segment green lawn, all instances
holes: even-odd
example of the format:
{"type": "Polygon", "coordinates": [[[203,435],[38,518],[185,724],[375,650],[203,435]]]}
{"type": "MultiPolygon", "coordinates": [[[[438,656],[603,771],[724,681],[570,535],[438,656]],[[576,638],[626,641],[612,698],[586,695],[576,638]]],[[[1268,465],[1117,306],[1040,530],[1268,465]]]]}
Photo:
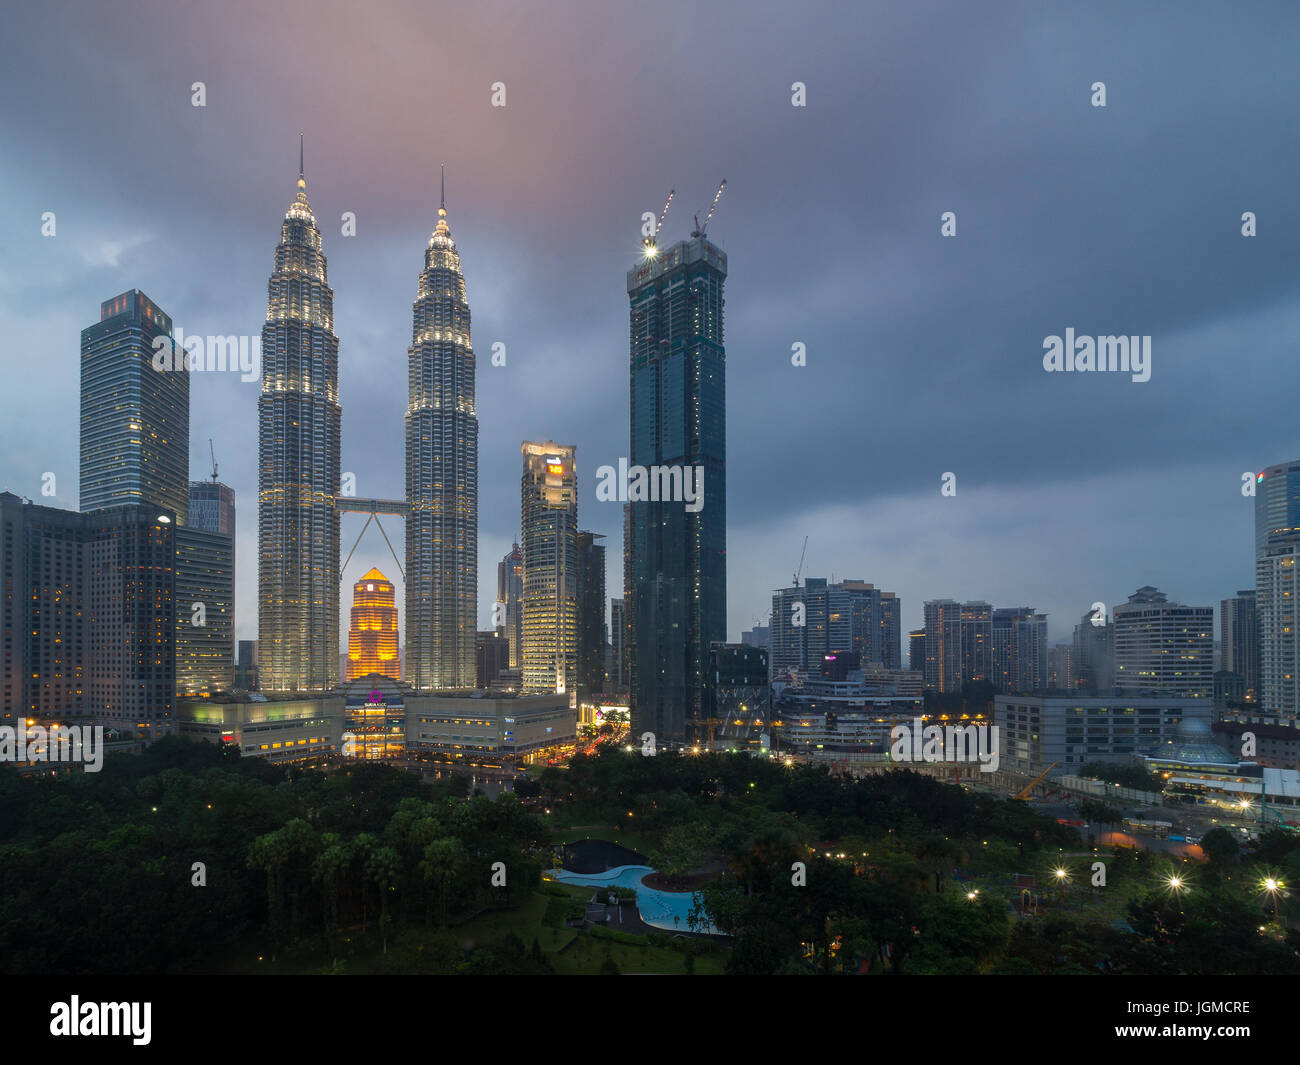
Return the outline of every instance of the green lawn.
{"type": "MultiPolygon", "coordinates": [[[[659,974],[682,975],[686,973],[684,955],[674,950],[655,947],[626,945],[583,935],[576,937],[568,948],[552,956],[551,960],[558,974],[567,975],[590,974],[598,972],[608,953],[624,974],[659,974]]],[[[719,975],[725,970],[726,954],[722,951],[715,951],[695,959],[695,974],[700,975],[719,975]]]]}
{"type": "Polygon", "coordinates": [[[504,938],[508,933],[513,932],[528,946],[536,936],[549,901],[547,896],[540,893],[533,893],[524,905],[516,909],[490,911],[452,929],[453,934],[465,945],[487,944],[504,938]]]}

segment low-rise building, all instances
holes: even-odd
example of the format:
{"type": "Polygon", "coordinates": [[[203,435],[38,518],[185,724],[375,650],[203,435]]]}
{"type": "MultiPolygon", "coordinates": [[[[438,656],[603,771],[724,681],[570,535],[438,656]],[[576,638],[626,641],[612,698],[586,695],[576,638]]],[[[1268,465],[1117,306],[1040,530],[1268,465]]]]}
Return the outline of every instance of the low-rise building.
{"type": "Polygon", "coordinates": [[[1172,742],[1184,717],[1198,714],[1208,724],[1209,700],[1126,696],[1081,696],[1039,693],[1030,695],[996,695],[994,702],[994,723],[999,729],[1000,762],[1003,769],[1038,774],[1054,764],[1053,773],[1068,773],[1084,764],[1095,762],[1131,763],[1139,755],[1151,752],[1172,742]]]}
{"type": "Polygon", "coordinates": [[[565,693],[511,697],[476,694],[423,694],[407,698],[407,754],[436,762],[493,768],[530,763],[571,753],[576,743],[576,713],[565,693]]]}
{"type": "Polygon", "coordinates": [[[271,762],[298,762],[325,758],[339,751],[343,720],[343,699],[333,693],[310,697],[274,697],[240,692],[211,698],[179,698],[177,706],[177,723],[180,734],[191,738],[234,744],[244,757],[262,757],[271,762]]]}
{"type": "MultiPolygon", "coordinates": [[[[804,678],[800,686],[781,687],[772,710],[773,744],[795,755],[837,761],[847,756],[869,754],[883,756],[890,751],[890,732],[893,727],[923,716],[922,673],[871,666],[860,668],[856,655],[847,653],[825,655],[819,671],[804,678]]],[[[965,722],[983,721],[982,715],[963,716],[965,722]]]]}

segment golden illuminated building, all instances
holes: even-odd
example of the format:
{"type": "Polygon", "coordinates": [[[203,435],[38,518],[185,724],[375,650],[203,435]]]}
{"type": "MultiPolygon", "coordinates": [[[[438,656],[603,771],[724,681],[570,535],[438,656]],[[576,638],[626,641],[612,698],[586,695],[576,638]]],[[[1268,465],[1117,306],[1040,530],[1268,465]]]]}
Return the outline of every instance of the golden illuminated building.
{"type": "Polygon", "coordinates": [[[348,645],[348,681],[375,672],[396,680],[400,679],[400,665],[398,655],[398,618],[393,584],[376,568],[372,568],[354,585],[348,645]]]}

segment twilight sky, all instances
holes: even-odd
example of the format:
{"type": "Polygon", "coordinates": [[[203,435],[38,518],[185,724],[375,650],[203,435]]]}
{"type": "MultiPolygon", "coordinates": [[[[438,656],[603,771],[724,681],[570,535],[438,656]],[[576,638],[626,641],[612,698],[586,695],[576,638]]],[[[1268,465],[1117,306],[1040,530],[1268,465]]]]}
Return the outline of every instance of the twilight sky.
{"type": "MultiPolygon", "coordinates": [[[[496,568],[518,530],[521,439],[577,445],[580,525],[608,535],[608,594],[621,595],[621,507],[595,500],[595,469],[628,453],[627,269],[637,257],[640,217],[678,189],[660,243],[684,238],[723,176],[729,181],[709,234],[727,253],[729,639],[768,614],[772,589],[788,584],[808,536],[804,576],[858,577],[900,594],[906,627],[920,627],[923,600],[949,597],[1046,610],[1054,642],[1097,600],[1116,604],[1144,583],[1201,606],[1253,585],[1252,500],[1241,496],[1241,472],[1300,457],[1293,416],[1300,321],[1297,9],[1292,3],[1042,5],[1022,3],[508,3],[54,2],[8,6],[0,89],[0,487],[69,509],[77,506],[79,334],[110,295],[140,287],[188,334],[260,334],[278,228],[295,189],[298,130],[305,130],[308,193],[323,233],[339,340],[344,462],[362,496],[401,497],[410,309],[438,202],[438,164],[447,163],[449,223],[462,255],[478,358],[480,627],[488,628],[496,568]],[[1043,339],[1064,332],[1152,336],[1152,375],[1045,373],[1043,339]],[[956,212],[957,236],[940,237],[942,212],[956,212]],[[57,474],[57,497],[40,498],[45,471],[57,474]],[[340,235],[342,212],[356,212],[357,236],[340,235]],[[794,81],[807,84],[807,107],[790,105],[794,81]],[[40,235],[44,211],[56,212],[57,237],[40,235]],[[206,83],[206,108],[191,106],[192,82],[206,83]],[[1107,107],[1090,106],[1093,82],[1105,82],[1107,107]],[[1241,236],[1244,211],[1257,214],[1258,236],[1241,236]],[[506,83],[506,107],[491,107],[492,83],[506,83]],[[494,342],[507,344],[507,366],[489,364],[494,342]],[[957,495],[940,496],[943,472],[956,473],[957,495]],[[807,345],[807,366],[791,366],[793,343],[807,345]]],[[[191,478],[207,476],[209,436],[239,508],[237,635],[256,637],[257,386],[229,373],[192,375],[191,478]]],[[[352,583],[373,564],[398,577],[381,536],[370,530],[344,575],[344,635],[352,583]]],[[[345,516],[341,550],[346,556],[365,518],[345,516]]]]}

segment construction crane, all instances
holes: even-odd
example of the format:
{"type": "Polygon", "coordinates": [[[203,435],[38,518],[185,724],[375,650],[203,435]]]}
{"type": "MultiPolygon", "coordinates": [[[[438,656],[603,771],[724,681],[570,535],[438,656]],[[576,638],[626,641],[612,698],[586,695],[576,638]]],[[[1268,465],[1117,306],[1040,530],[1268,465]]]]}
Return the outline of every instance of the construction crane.
{"type": "Polygon", "coordinates": [[[211,479],[215,485],[218,480],[218,466],[216,461],[212,438],[209,438],[210,452],[212,464],[212,468],[211,479]]]}
{"type": "Polygon", "coordinates": [[[642,242],[648,257],[657,254],[657,239],[675,194],[675,189],[672,189],[659,216],[658,221],[653,235],[643,238],[642,242]]]}
{"type": "Polygon", "coordinates": [[[806,554],[806,549],[808,541],[808,536],[805,536],[798,567],[793,576],[793,587],[798,588],[803,565],[806,554]]]}
{"type": "Polygon", "coordinates": [[[1013,800],[1027,801],[1028,798],[1034,787],[1044,779],[1047,775],[1058,763],[1053,762],[1029,784],[1019,792],[1013,796],[1013,800]]]}
{"type": "Polygon", "coordinates": [[[710,207],[706,215],[703,225],[699,223],[698,215],[694,215],[695,229],[691,234],[691,238],[701,238],[705,236],[707,229],[709,223],[727,183],[726,179],[723,179],[720,184],[710,207]]]}

